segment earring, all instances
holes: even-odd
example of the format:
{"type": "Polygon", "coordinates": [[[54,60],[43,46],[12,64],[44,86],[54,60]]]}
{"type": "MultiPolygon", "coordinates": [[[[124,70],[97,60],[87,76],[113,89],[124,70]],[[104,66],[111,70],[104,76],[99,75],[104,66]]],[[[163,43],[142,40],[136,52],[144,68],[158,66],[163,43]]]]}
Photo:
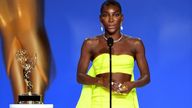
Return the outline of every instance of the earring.
{"type": "Polygon", "coordinates": [[[102,23],[100,23],[101,28],[100,26],[100,28],[103,33],[104,29],[104,28],[102,23]]]}
{"type": "Polygon", "coordinates": [[[123,30],[123,26],[120,27],[121,31],[123,30]]]}
{"type": "Polygon", "coordinates": [[[122,31],[123,30],[122,21],[121,23],[120,30],[122,31]]]}
{"type": "Polygon", "coordinates": [[[123,30],[123,26],[121,24],[121,28],[120,26],[121,32],[123,30]]]}
{"type": "Polygon", "coordinates": [[[103,33],[104,30],[102,26],[101,25],[101,28],[100,28],[103,33]]]}

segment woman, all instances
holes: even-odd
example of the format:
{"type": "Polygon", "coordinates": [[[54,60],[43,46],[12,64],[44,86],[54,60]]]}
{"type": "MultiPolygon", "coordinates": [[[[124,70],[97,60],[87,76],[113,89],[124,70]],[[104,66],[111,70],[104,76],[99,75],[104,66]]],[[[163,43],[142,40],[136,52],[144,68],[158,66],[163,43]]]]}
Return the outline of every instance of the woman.
{"type": "Polygon", "coordinates": [[[112,92],[113,90],[112,97],[112,108],[137,108],[139,107],[135,88],[143,86],[150,82],[150,75],[148,66],[144,50],[144,46],[141,40],[137,38],[132,38],[121,33],[121,25],[123,20],[123,16],[120,5],[117,1],[113,0],[108,0],[103,3],[101,7],[100,14],[100,19],[105,31],[103,35],[99,35],[92,39],[86,39],[82,45],[81,54],[78,66],[77,75],[77,81],[82,84],[84,84],[81,96],[78,103],[76,107],[79,108],[109,108],[109,58],[107,42],[106,40],[110,37],[112,37],[114,41],[112,48],[112,92]],[[134,69],[134,61],[136,61],[140,71],[140,77],[138,80],[134,80],[133,67],[134,69]],[[86,75],[87,71],[90,61],[92,61],[92,66],[86,75]]]}
{"type": "Polygon", "coordinates": [[[0,30],[2,34],[4,50],[4,52],[6,67],[7,75],[10,77],[12,85],[14,96],[14,100],[16,104],[18,101],[18,95],[22,95],[26,93],[27,92],[26,85],[24,79],[22,67],[16,58],[16,53],[21,49],[25,49],[31,53],[31,55],[36,54],[37,56],[37,60],[32,73],[31,74],[31,79],[33,86],[32,93],[43,96],[46,88],[48,84],[48,79],[50,63],[50,49],[48,41],[46,36],[46,32],[44,28],[43,15],[43,0],[10,0],[12,1],[4,0],[0,0],[0,30]]]}

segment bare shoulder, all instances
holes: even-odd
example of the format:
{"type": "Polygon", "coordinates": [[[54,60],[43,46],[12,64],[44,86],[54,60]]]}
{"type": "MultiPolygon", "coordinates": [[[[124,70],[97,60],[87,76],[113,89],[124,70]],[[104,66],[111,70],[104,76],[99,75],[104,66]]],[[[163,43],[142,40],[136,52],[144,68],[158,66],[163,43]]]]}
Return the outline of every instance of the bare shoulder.
{"type": "Polygon", "coordinates": [[[139,46],[143,46],[143,42],[142,42],[141,38],[135,37],[133,37],[129,35],[126,35],[124,36],[126,41],[127,42],[132,45],[136,47],[139,46]]]}
{"type": "Polygon", "coordinates": [[[97,45],[98,45],[100,36],[99,35],[97,36],[92,37],[88,38],[85,38],[84,43],[83,41],[83,46],[91,48],[97,45]]]}

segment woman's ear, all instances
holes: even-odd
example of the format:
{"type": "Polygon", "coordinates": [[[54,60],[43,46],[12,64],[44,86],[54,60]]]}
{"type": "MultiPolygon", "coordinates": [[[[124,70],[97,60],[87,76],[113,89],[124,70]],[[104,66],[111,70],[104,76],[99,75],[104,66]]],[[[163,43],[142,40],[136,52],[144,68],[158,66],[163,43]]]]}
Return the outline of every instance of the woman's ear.
{"type": "Polygon", "coordinates": [[[102,22],[101,18],[101,14],[100,13],[99,18],[100,22],[102,22]]]}
{"type": "Polygon", "coordinates": [[[102,25],[103,25],[103,21],[101,17],[101,14],[99,20],[102,25]]]}
{"type": "Polygon", "coordinates": [[[121,21],[123,22],[124,19],[124,15],[122,13],[121,21]]]}

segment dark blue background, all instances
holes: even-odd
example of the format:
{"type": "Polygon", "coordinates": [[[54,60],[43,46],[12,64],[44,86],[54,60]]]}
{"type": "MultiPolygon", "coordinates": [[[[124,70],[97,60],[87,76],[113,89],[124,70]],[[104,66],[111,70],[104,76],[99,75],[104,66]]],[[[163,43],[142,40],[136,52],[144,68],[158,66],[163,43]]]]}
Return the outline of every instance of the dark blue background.
{"type": "MultiPolygon", "coordinates": [[[[191,84],[192,80],[192,74],[190,70],[192,66],[191,58],[192,52],[192,0],[118,0],[122,5],[124,16],[123,28],[124,27],[123,33],[131,35],[134,37],[140,37],[144,42],[146,50],[146,54],[150,68],[151,76],[151,83],[145,87],[137,89],[140,106],[140,108],[191,108],[192,86],[191,84]]],[[[79,57],[81,45],[83,41],[86,37],[93,37],[94,35],[101,34],[100,28],[99,15],[100,6],[103,0],[45,0],[45,23],[56,66],[56,75],[50,84],[50,86],[46,92],[45,103],[50,103],[54,104],[55,108],[74,108],[78,100],[81,90],[81,85],[76,82],[76,69],[79,57]]],[[[13,97],[10,82],[5,71],[5,65],[3,61],[2,51],[2,47],[0,47],[0,108],[8,108],[10,103],[13,103],[13,97]]],[[[138,78],[139,74],[137,67],[135,69],[136,78],[138,78]]]]}

